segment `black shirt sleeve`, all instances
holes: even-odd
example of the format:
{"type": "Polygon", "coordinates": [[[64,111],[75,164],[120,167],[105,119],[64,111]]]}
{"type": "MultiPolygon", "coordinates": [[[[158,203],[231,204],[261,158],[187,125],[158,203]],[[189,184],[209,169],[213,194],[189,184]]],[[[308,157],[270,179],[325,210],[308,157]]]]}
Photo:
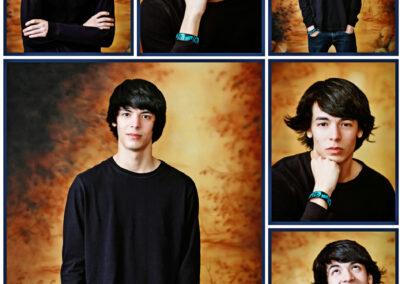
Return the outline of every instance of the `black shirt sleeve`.
{"type": "MultiPolygon", "coordinates": [[[[45,15],[45,3],[41,0],[22,0],[21,5],[21,26],[24,30],[26,22],[32,19],[43,19],[49,21],[49,29],[46,38],[37,38],[31,39],[28,37],[23,36],[24,44],[31,45],[35,45],[48,44],[49,42],[56,41],[77,43],[85,45],[90,45],[106,47],[110,46],[113,41],[115,30],[114,26],[107,30],[102,30],[95,27],[89,27],[83,26],[83,23],[75,23],[69,22],[67,16],[67,22],[63,23],[47,19],[45,15]]],[[[115,18],[114,7],[114,0],[98,0],[96,7],[91,16],[86,19],[85,21],[96,14],[101,11],[106,11],[110,13],[109,17],[115,18]]]]}
{"type": "Polygon", "coordinates": [[[354,27],[356,24],[358,20],[358,18],[357,17],[360,12],[361,8],[361,0],[352,0],[350,4],[350,9],[348,19],[348,24],[354,27]]]}
{"type": "Polygon", "coordinates": [[[303,17],[303,21],[307,28],[313,25],[314,25],[313,14],[311,7],[311,5],[310,0],[299,0],[299,4],[302,14],[303,17]]]}
{"type": "Polygon", "coordinates": [[[61,282],[64,284],[80,284],[86,283],[85,279],[84,232],[84,191],[83,186],[78,176],[74,181],[71,186],[68,194],[64,218],[63,242],[62,257],[63,262],[61,269],[61,282]]]}
{"type": "Polygon", "coordinates": [[[184,232],[182,248],[182,261],[179,270],[178,275],[177,284],[184,284],[188,283],[199,284],[200,282],[200,235],[198,218],[199,206],[199,202],[196,188],[193,182],[191,182],[191,189],[188,195],[187,199],[186,222],[184,232]]]}
{"type": "MultiPolygon", "coordinates": [[[[290,171],[282,171],[282,168],[272,168],[272,221],[322,221],[326,220],[327,214],[327,210],[316,204],[307,200],[307,193],[304,192],[304,188],[296,188],[297,184],[301,177],[296,177],[291,175],[290,171]]],[[[312,187],[308,190],[312,193],[312,187]]]]}
{"type": "Polygon", "coordinates": [[[141,43],[144,52],[194,52],[198,49],[198,45],[190,41],[189,42],[176,40],[176,35],[179,31],[181,24],[171,7],[160,1],[145,0],[140,4],[141,28],[141,43]]]}

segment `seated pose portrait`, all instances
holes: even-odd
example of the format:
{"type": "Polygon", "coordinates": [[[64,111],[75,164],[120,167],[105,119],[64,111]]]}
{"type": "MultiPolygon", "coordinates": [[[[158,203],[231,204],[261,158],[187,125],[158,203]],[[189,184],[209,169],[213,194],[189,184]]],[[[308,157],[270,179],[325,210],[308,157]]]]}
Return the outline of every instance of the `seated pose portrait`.
{"type": "Polygon", "coordinates": [[[337,78],[331,78],[324,81],[318,81],[308,88],[301,98],[297,108],[296,117],[285,117],[285,123],[299,134],[299,139],[310,151],[284,158],[273,165],[271,173],[272,183],[271,193],[272,221],[395,221],[395,195],[392,185],[384,176],[369,167],[361,161],[353,158],[354,152],[361,147],[365,140],[370,141],[369,137],[374,127],[375,118],[371,115],[368,101],[365,95],[358,87],[348,80],[337,78]]]}
{"type": "Polygon", "coordinates": [[[328,244],[318,255],[314,261],[313,266],[314,280],[313,284],[335,284],[346,283],[369,284],[380,284],[382,276],[385,272],[378,268],[377,264],[371,257],[367,250],[362,246],[356,242],[351,240],[340,240],[328,244]]]}
{"type": "Polygon", "coordinates": [[[261,0],[250,0],[246,1],[236,0],[143,0],[140,7],[141,25],[141,45],[144,52],[192,52],[261,53],[261,10],[262,4],[261,0]]]}
{"type": "Polygon", "coordinates": [[[22,0],[21,5],[21,23],[24,52],[100,52],[102,47],[107,47],[112,44],[115,30],[114,25],[114,0],[78,0],[64,1],[42,0],[22,0]]]}

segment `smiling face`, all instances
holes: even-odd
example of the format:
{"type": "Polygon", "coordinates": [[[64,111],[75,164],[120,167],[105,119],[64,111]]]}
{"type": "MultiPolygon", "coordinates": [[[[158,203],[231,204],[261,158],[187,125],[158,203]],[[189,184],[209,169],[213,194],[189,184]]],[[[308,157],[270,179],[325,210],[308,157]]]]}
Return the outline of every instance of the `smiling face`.
{"type": "Polygon", "coordinates": [[[363,284],[373,284],[373,278],[371,274],[368,274],[366,269],[364,265],[359,263],[345,262],[347,263],[339,262],[334,260],[330,262],[332,263],[327,264],[327,276],[328,284],[340,284],[344,283],[363,284]]]}
{"type": "Polygon", "coordinates": [[[307,130],[307,137],[313,139],[313,152],[318,155],[333,161],[339,164],[352,160],[357,138],[361,138],[363,132],[358,126],[358,121],[344,118],[335,117],[321,110],[317,102],[315,102],[312,108],[312,118],[310,130],[307,130]]]}
{"type": "Polygon", "coordinates": [[[155,120],[155,115],[148,110],[129,107],[121,107],[118,113],[116,120],[112,125],[117,128],[118,138],[118,144],[119,150],[144,151],[144,150],[152,147],[152,142],[153,128],[155,120]]]}

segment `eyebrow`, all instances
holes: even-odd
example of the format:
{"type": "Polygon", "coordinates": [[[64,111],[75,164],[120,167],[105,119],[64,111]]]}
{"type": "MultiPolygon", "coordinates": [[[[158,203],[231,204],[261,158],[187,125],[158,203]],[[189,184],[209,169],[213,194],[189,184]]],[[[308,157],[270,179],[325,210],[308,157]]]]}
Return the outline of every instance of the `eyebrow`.
{"type": "MultiPolygon", "coordinates": [[[[331,120],[327,117],[319,116],[315,118],[315,121],[329,121],[331,120]]],[[[355,121],[355,119],[347,118],[340,118],[340,121],[355,121]]]]}
{"type": "Polygon", "coordinates": [[[328,266],[328,271],[329,271],[334,268],[341,267],[337,264],[333,264],[328,266]]]}
{"type": "MultiPolygon", "coordinates": [[[[140,110],[141,115],[142,114],[146,113],[144,114],[150,113],[148,114],[153,114],[152,112],[146,109],[142,110],[140,110]]],[[[119,110],[122,111],[132,112],[132,110],[128,108],[123,107],[119,110]]]]}

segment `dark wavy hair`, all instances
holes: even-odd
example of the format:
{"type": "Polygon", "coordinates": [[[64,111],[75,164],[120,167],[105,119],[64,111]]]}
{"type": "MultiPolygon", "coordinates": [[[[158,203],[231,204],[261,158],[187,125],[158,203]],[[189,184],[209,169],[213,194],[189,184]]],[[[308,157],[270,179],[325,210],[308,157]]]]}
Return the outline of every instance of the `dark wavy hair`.
{"type": "Polygon", "coordinates": [[[149,111],[155,115],[155,122],[153,128],[152,141],[153,143],[159,139],[162,133],[166,120],[166,102],[164,97],[160,90],[151,82],[141,79],[128,79],[116,87],[110,98],[110,100],[107,117],[106,119],[113,134],[118,139],[117,129],[111,125],[116,122],[117,115],[121,107],[127,107],[129,106],[134,108],[145,109],[149,111]]]}
{"type": "Polygon", "coordinates": [[[340,240],[328,244],[318,255],[314,261],[313,265],[314,279],[314,284],[327,284],[327,265],[333,260],[344,263],[351,262],[359,263],[364,265],[368,274],[372,275],[373,279],[373,284],[377,284],[381,283],[381,276],[385,273],[384,270],[380,270],[377,265],[372,259],[367,250],[362,246],[356,242],[351,240],[340,240]]]}
{"type": "Polygon", "coordinates": [[[297,107],[296,116],[292,117],[288,116],[284,118],[285,123],[299,134],[299,140],[309,148],[313,150],[313,139],[307,137],[307,130],[310,129],[312,120],[312,109],[314,102],[317,102],[320,108],[325,112],[333,116],[338,117],[357,120],[359,128],[364,132],[361,138],[357,138],[356,142],[355,151],[359,148],[365,140],[370,142],[369,137],[374,127],[375,118],[371,115],[368,100],[364,93],[354,84],[347,80],[339,78],[331,78],[324,81],[318,81],[308,88],[301,98],[297,107]]]}

